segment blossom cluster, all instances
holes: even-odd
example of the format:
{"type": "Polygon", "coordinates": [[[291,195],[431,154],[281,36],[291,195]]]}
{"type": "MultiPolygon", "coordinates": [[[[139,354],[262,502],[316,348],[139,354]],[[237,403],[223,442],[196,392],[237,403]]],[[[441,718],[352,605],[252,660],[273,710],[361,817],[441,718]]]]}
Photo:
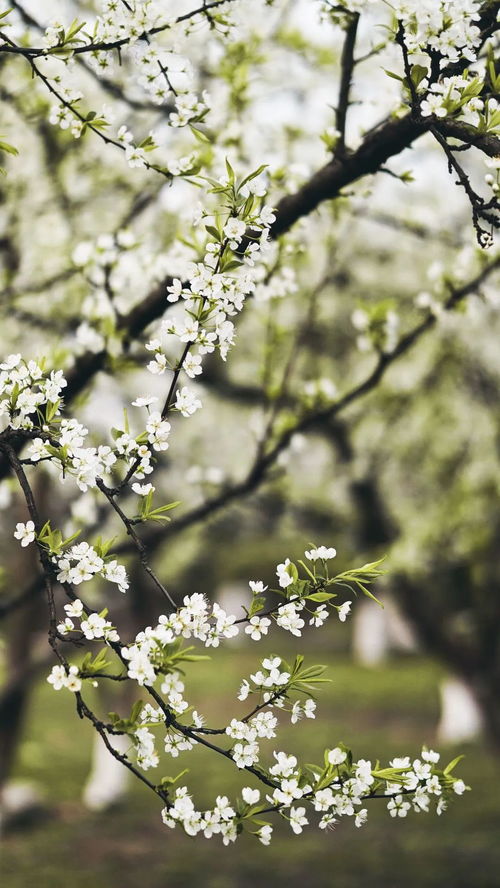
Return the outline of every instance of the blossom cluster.
{"type": "MultiPolygon", "coordinates": [[[[38,429],[40,434],[33,437],[28,446],[28,457],[33,464],[43,461],[50,463],[59,469],[59,479],[62,483],[69,477],[73,477],[82,492],[95,488],[99,480],[106,479],[118,460],[125,462],[127,468],[134,467],[133,476],[140,480],[153,471],[152,461],[153,453],[167,449],[170,425],[158,412],[150,413],[144,430],[135,438],[127,431],[116,431],[114,445],[85,446],[89,430],[76,419],[60,418],[62,404],[61,395],[67,383],[62,370],[46,372],[34,361],[25,361],[19,354],[12,354],[0,366],[0,392],[4,396],[0,402],[0,415],[7,418],[7,428],[31,431],[38,429]]],[[[133,404],[141,406],[152,403],[155,399],[137,399],[133,404]]]]}
{"type": "Polygon", "coordinates": [[[229,803],[229,799],[225,796],[217,796],[214,808],[203,812],[196,811],[195,807],[186,787],[181,787],[176,790],[174,803],[169,807],[163,809],[162,814],[163,823],[172,828],[180,823],[188,835],[195,836],[201,831],[206,838],[210,838],[215,835],[220,835],[225,846],[237,839],[236,813],[229,803]]]}
{"type": "Polygon", "coordinates": [[[430,52],[438,53],[442,57],[441,68],[464,57],[471,61],[475,60],[480,40],[480,30],[478,26],[481,10],[481,0],[459,0],[450,4],[449,0],[396,0],[392,4],[395,16],[405,29],[405,40],[411,53],[418,53],[420,58],[422,54],[428,58],[430,68],[431,61],[430,52]]]}
{"type": "MultiPolygon", "coordinates": [[[[343,816],[352,817],[359,828],[367,821],[368,811],[362,804],[380,792],[387,797],[387,810],[391,816],[405,817],[411,811],[428,813],[433,798],[438,815],[445,811],[449,794],[461,795],[467,788],[463,781],[450,775],[456,763],[452,763],[443,771],[438,770],[439,754],[424,747],[419,758],[402,757],[393,759],[385,770],[365,759],[353,761],[351,752],[343,744],[325,751],[323,767],[301,766],[296,756],[280,751],[273,751],[274,763],[263,769],[259,740],[276,738],[277,718],[268,707],[243,720],[232,718],[224,733],[235,742],[230,751],[235,765],[240,769],[252,770],[257,764],[267,783],[274,787],[259,808],[260,791],[244,786],[241,801],[231,808],[232,813],[227,818],[235,829],[228,829],[233,840],[246,820],[262,826],[253,833],[266,845],[271,840],[272,828],[260,819],[262,809],[276,811],[288,821],[293,832],[299,834],[308,823],[306,804],[320,815],[319,829],[332,828],[343,816]]],[[[162,811],[164,822],[171,827],[180,824],[190,836],[201,832],[208,838],[220,833],[225,836],[225,829],[213,828],[213,812],[196,812],[186,786],[176,790],[174,802],[162,811]]],[[[154,743],[154,734],[148,729],[162,722],[164,717],[160,709],[155,709],[148,704],[141,713],[141,726],[134,732],[137,760],[143,769],[158,766],[159,760],[154,743]]],[[[195,713],[194,735],[167,728],[164,750],[174,757],[193,748],[196,743],[196,730],[200,730],[203,720],[195,713]]],[[[269,678],[275,686],[285,685],[291,674],[280,672],[281,659],[273,658],[262,662],[268,676],[256,676],[264,685],[269,678]]],[[[173,674],[168,683],[170,692],[183,687],[178,675],[173,674]]],[[[304,705],[305,714],[314,718],[314,701],[310,700],[304,705]]],[[[220,823],[216,813],[215,822],[220,823]]]]}
{"type": "Polygon", "coordinates": [[[99,576],[108,581],[116,584],[121,592],[127,592],[129,584],[125,568],[114,559],[106,560],[100,556],[94,547],[85,542],[81,542],[70,547],[64,551],[62,557],[54,556],[53,560],[57,570],[57,578],[60,583],[68,583],[74,585],[78,585],[95,577],[99,576]]]}
{"type": "MultiPolygon", "coordinates": [[[[245,786],[241,792],[241,800],[232,806],[227,797],[218,797],[212,811],[197,811],[186,786],[176,788],[174,801],[162,810],[163,823],[172,828],[180,824],[187,834],[193,836],[202,833],[207,838],[220,834],[225,845],[235,840],[239,832],[246,827],[265,845],[270,843],[273,827],[261,818],[263,813],[275,810],[286,820],[295,834],[300,834],[309,823],[307,808],[319,815],[318,825],[320,829],[333,828],[341,817],[352,817],[358,829],[366,823],[369,810],[362,804],[382,791],[387,798],[387,810],[392,817],[405,817],[411,809],[416,813],[429,812],[432,797],[438,814],[445,812],[450,794],[461,795],[467,788],[462,780],[451,776],[452,765],[444,772],[437,769],[439,754],[424,747],[420,758],[411,762],[409,756],[393,759],[388,769],[379,770],[367,759],[352,760],[351,752],[343,745],[326,751],[324,768],[309,768],[309,774],[305,774],[296,757],[283,751],[274,751],[274,763],[265,774],[276,787],[262,799],[260,790],[245,786]]],[[[252,728],[234,720],[228,730],[232,736],[244,736],[250,746],[255,732],[252,728]]]]}
{"type": "Polygon", "coordinates": [[[400,320],[398,315],[391,306],[385,303],[379,304],[370,309],[358,308],[353,311],[351,321],[358,334],[356,342],[358,348],[362,353],[374,350],[384,354],[391,354],[395,349],[398,342],[400,320]]]}
{"type": "MultiPolygon", "coordinates": [[[[200,97],[195,90],[193,67],[180,45],[190,26],[190,16],[167,15],[163,5],[153,0],[130,3],[119,3],[115,0],[102,0],[100,13],[92,23],[75,22],[67,29],[59,21],[53,21],[45,30],[44,41],[47,52],[54,58],[63,57],[67,64],[76,48],[85,52],[89,64],[99,75],[118,77],[122,66],[126,66],[134,82],[153,105],[166,106],[170,111],[168,122],[171,127],[180,128],[200,123],[210,110],[210,96],[205,89],[200,97]],[[161,36],[168,32],[168,43],[163,44],[161,36]],[[112,50],[120,47],[120,57],[112,50]]],[[[148,161],[148,155],[159,147],[156,135],[151,131],[146,138],[136,139],[126,125],[119,125],[113,137],[114,110],[105,106],[98,112],[85,113],[81,104],[85,97],[79,85],[61,86],[58,78],[50,72],[49,81],[52,93],[57,99],[50,112],[50,122],[70,132],[77,139],[89,128],[97,133],[106,131],[106,139],[123,150],[126,161],[131,168],[154,168],[169,176],[189,174],[196,165],[192,158],[164,166],[148,161]]]]}
{"type": "Polygon", "coordinates": [[[79,675],[78,666],[72,665],[67,669],[62,665],[55,665],[52,669],[50,674],[47,679],[55,691],[65,688],[74,693],[78,693],[81,689],[82,685],[82,681],[79,675]]]}
{"type": "Polygon", "coordinates": [[[0,365],[0,419],[6,428],[31,430],[35,427],[37,419],[45,420],[47,413],[51,417],[59,414],[61,393],[66,385],[62,370],[53,370],[47,373],[42,365],[33,360],[25,361],[20,354],[10,354],[0,365]]]}
{"type": "MultiPolygon", "coordinates": [[[[307,609],[311,615],[309,624],[316,627],[321,626],[328,615],[327,606],[335,608],[342,623],[350,610],[351,600],[339,605],[332,603],[336,596],[334,592],[314,591],[318,585],[323,587],[336,582],[336,578],[321,577],[315,571],[319,559],[326,567],[326,561],[335,557],[335,548],[322,546],[306,553],[313,560],[314,571],[307,580],[299,581],[297,568],[288,558],[276,567],[280,589],[276,592],[285,597],[284,602],[271,609],[266,616],[258,614],[264,607],[262,594],[267,588],[262,581],[249,581],[254,599],[246,617],[237,618],[235,614],[229,614],[216,602],[210,604],[203,593],[195,593],[184,597],[182,606],[170,615],[161,615],[155,627],[148,627],[137,635],[133,643],[121,651],[128,662],[128,675],[141,685],[153,685],[159,673],[167,671],[170,654],[179,640],[193,638],[202,642],[207,647],[218,647],[222,639],[231,639],[239,633],[239,624],[246,623],[245,632],[253,641],[260,641],[268,632],[273,619],[279,627],[299,637],[306,623],[300,614],[307,609]],[[301,593],[296,591],[300,582],[301,593]]],[[[255,688],[273,687],[281,682],[274,682],[275,671],[271,671],[264,682],[253,676],[255,688]]],[[[357,583],[355,571],[350,579],[357,583]]],[[[376,576],[380,573],[375,566],[376,576]]]]}
{"type": "Polygon", "coordinates": [[[80,620],[80,624],[79,628],[83,635],[88,640],[93,640],[102,639],[109,643],[115,643],[119,642],[119,636],[116,630],[109,621],[105,619],[107,613],[107,609],[99,614],[93,612],[88,615],[85,613],[83,604],[80,599],[76,599],[70,603],[64,606],[66,616],[63,622],[57,625],[57,629],[61,635],[69,635],[72,631],[79,631],[74,622],[75,618],[80,620]]]}
{"type": "MultiPolygon", "coordinates": [[[[465,62],[469,67],[477,63],[482,39],[480,23],[484,5],[480,0],[461,0],[451,3],[447,0],[395,0],[390,5],[395,36],[404,41],[412,82],[412,92],[418,96],[420,114],[425,118],[433,116],[438,118],[453,117],[484,132],[498,132],[500,125],[500,113],[497,97],[498,89],[494,64],[487,74],[483,66],[478,70],[465,70],[448,76],[436,77],[436,59],[442,72],[454,65],[465,62]]],[[[324,3],[324,12],[341,25],[344,20],[342,9],[348,14],[360,14],[383,6],[375,0],[342,0],[341,4],[324,3]]],[[[389,73],[403,81],[394,71],[389,73]]]]}
{"type": "Polygon", "coordinates": [[[117,458],[111,447],[107,445],[101,445],[97,448],[84,446],[85,440],[88,434],[88,429],[75,419],[62,419],[54,431],[54,435],[49,438],[35,437],[28,449],[29,457],[33,463],[49,459],[60,468],[59,480],[63,483],[68,475],[74,477],[79,488],[84,492],[91,488],[96,487],[98,478],[106,477],[115,463],[117,458]]]}
{"type": "Polygon", "coordinates": [[[129,307],[129,298],[126,294],[132,289],[136,290],[144,280],[145,274],[144,268],[147,261],[151,273],[147,283],[155,281],[156,268],[131,229],[122,227],[113,233],[101,233],[93,241],[85,240],[76,244],[72,254],[72,261],[75,267],[81,271],[90,287],[90,292],[85,295],[81,305],[82,319],[75,332],[77,350],[98,353],[106,349],[112,355],[118,355],[122,348],[117,321],[121,312],[125,312],[129,307]]]}
{"type": "Polygon", "coordinates": [[[321,377],[305,381],[302,388],[304,400],[307,406],[315,406],[332,403],[335,399],[337,395],[337,389],[334,383],[326,377],[321,377]]]}
{"type": "MultiPolygon", "coordinates": [[[[254,268],[256,260],[265,252],[269,228],[275,218],[272,208],[262,204],[263,186],[259,179],[260,168],[238,184],[231,166],[227,163],[227,174],[218,180],[210,180],[213,190],[227,199],[228,212],[203,213],[196,221],[205,220],[205,228],[209,236],[203,247],[203,261],[192,262],[188,270],[188,280],[183,282],[177,277],[167,288],[167,301],[172,304],[179,303],[180,310],[172,320],[164,320],[156,336],[147,343],[146,348],[154,355],[147,367],[152,374],[161,375],[170,369],[182,369],[191,380],[201,375],[203,356],[218,350],[222,358],[226,359],[229,348],[234,343],[235,329],[232,318],[242,310],[245,299],[252,291],[261,271],[261,266],[254,268]],[[173,335],[183,346],[182,357],[179,364],[169,361],[166,339],[173,335]]],[[[185,416],[191,416],[202,404],[195,391],[186,385],[176,391],[175,408],[185,416]]]]}
{"type": "Polygon", "coordinates": [[[187,639],[193,637],[203,642],[208,647],[218,647],[221,638],[233,638],[238,632],[235,616],[227,614],[216,602],[210,606],[205,596],[199,592],[184,597],[184,605],[171,615],[161,615],[156,627],[148,627],[137,635],[133,644],[123,648],[122,653],[128,664],[128,675],[141,685],[154,685],[158,671],[165,669],[171,647],[180,638],[187,639]]]}
{"type": "Polygon", "coordinates": [[[498,132],[500,128],[500,107],[497,99],[491,96],[483,100],[480,95],[484,89],[484,83],[481,77],[454,75],[432,83],[427,86],[427,94],[420,104],[420,110],[423,117],[434,115],[439,118],[453,116],[465,123],[488,132],[498,132]]]}
{"type": "MultiPolygon", "coordinates": [[[[297,700],[290,706],[290,691],[302,687],[304,673],[298,673],[296,668],[286,666],[278,656],[262,660],[262,670],[251,676],[255,688],[263,693],[261,702],[245,720],[233,718],[223,732],[234,741],[230,754],[236,766],[241,769],[248,768],[260,761],[259,739],[275,739],[278,721],[271,709],[275,706],[290,713],[291,724],[296,724],[301,717],[315,718],[316,702],[309,696],[305,701],[297,700]]],[[[151,731],[145,732],[145,727],[153,727],[164,721],[164,715],[160,709],[156,710],[149,706],[141,714],[141,725],[133,734],[138,764],[144,769],[156,767],[159,762],[155,746],[155,734],[151,731]]],[[[168,725],[164,741],[164,751],[175,758],[182,752],[191,750],[195,744],[197,731],[203,730],[204,719],[195,711],[191,715],[194,734],[189,735],[179,724],[168,725]]],[[[184,684],[178,671],[174,669],[165,675],[161,685],[161,692],[169,708],[177,717],[188,712],[188,704],[184,697],[184,684]]],[[[245,700],[250,686],[244,681],[244,691],[240,692],[239,699],[245,700]]],[[[309,668],[307,674],[308,682],[317,681],[309,668]]],[[[128,650],[122,649],[122,655],[128,660],[128,650]]]]}
{"type": "MultiPolygon", "coordinates": [[[[461,794],[466,788],[464,782],[450,775],[456,761],[443,771],[438,770],[439,754],[423,748],[420,758],[401,757],[392,761],[386,770],[366,759],[353,760],[351,752],[341,744],[325,751],[324,766],[300,765],[297,757],[282,750],[273,750],[273,764],[264,765],[262,743],[277,738],[278,718],[274,710],[289,714],[291,723],[316,716],[316,702],[310,690],[323,681],[324,666],[304,666],[301,654],[290,664],[278,656],[264,657],[259,668],[240,687],[238,698],[242,703],[253,693],[259,701],[244,718],[233,717],[224,729],[207,732],[221,735],[232,744],[212,747],[233,760],[235,767],[261,778],[269,791],[261,802],[260,791],[244,786],[241,799],[233,807],[225,796],[218,796],[214,809],[197,812],[186,787],[180,787],[161,813],[166,826],[181,825],[188,834],[220,835],[225,843],[233,841],[246,824],[264,845],[270,842],[273,828],[259,817],[263,811],[276,811],[298,835],[309,822],[308,807],[320,815],[319,828],[331,827],[343,816],[353,817],[358,828],[368,819],[364,802],[374,796],[386,795],[389,815],[403,817],[411,810],[428,812],[434,799],[438,815],[445,810],[449,793],[461,794]]],[[[173,758],[194,749],[205,733],[204,718],[191,708],[185,697],[185,686],[178,664],[198,658],[183,646],[183,639],[195,639],[210,647],[217,647],[221,639],[236,636],[241,622],[262,638],[274,619],[279,626],[281,609],[287,614],[290,607],[305,609],[310,603],[346,609],[331,602],[336,593],[324,591],[333,584],[357,586],[361,589],[381,572],[376,563],[329,577],[328,564],[337,557],[334,547],[312,545],[304,554],[311,567],[300,561],[308,579],[301,580],[296,565],[287,558],[277,566],[276,573],[284,603],[267,611],[272,619],[261,616],[259,625],[250,611],[240,621],[198,592],[185,597],[181,607],[138,634],[131,645],[123,646],[105,611],[87,614],[80,598],[64,606],[66,617],[57,627],[61,636],[79,632],[89,641],[104,640],[126,666],[128,678],[150,689],[161,675],[161,705],[136,703],[130,720],[121,720],[115,715],[114,730],[129,735],[137,766],[144,771],[160,766],[156,730],[163,729],[163,751],[173,758]]],[[[93,547],[83,543],[71,546],[57,562],[60,582],[78,583],[106,569],[105,561],[93,547]]],[[[89,653],[81,667],[56,665],[47,679],[54,688],[81,692],[82,680],[91,677],[107,666],[100,653],[92,663],[89,653]]],[[[267,588],[261,580],[251,580],[250,585],[256,609],[262,608],[263,595],[267,588]]]]}

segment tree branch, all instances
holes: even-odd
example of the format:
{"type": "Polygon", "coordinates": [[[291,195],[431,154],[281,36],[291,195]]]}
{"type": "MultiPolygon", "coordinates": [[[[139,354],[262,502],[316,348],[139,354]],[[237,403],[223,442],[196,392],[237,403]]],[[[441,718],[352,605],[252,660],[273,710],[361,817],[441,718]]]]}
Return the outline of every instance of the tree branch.
{"type": "Polygon", "coordinates": [[[275,238],[287,232],[299,219],[315,210],[322,202],[338,197],[342,189],[367,175],[375,173],[391,157],[399,154],[405,149],[411,146],[416,139],[428,130],[431,122],[415,121],[410,113],[398,120],[389,120],[366,136],[364,140],[357,150],[340,159],[336,157],[320,169],[293,194],[286,195],[277,204],[276,220],[271,227],[271,236],[275,238]]]}
{"type": "MultiPolygon", "coordinates": [[[[244,479],[225,489],[218,495],[194,508],[161,530],[153,530],[142,539],[150,552],[165,542],[167,538],[175,536],[187,528],[218,513],[229,504],[256,491],[268,477],[279,456],[287,448],[294,434],[310,431],[322,423],[333,420],[348,407],[375,389],[389,367],[410,350],[437,322],[436,316],[430,313],[403,337],[392,352],[381,354],[372,372],[360,383],[351,389],[331,406],[307,413],[292,427],[287,429],[268,452],[259,456],[244,479]]],[[[500,267],[500,256],[482,269],[474,278],[452,292],[444,304],[444,310],[451,311],[468,296],[477,291],[493,272],[500,267]]],[[[124,554],[131,551],[131,544],[126,541],[115,547],[116,554],[124,554]]]]}
{"type": "Polygon", "coordinates": [[[360,16],[359,13],[354,13],[349,18],[345,34],[341,58],[341,75],[338,100],[336,112],[336,128],[339,134],[338,141],[336,147],[336,156],[340,158],[345,154],[345,143],[346,121],[349,104],[349,99],[352,75],[354,68],[354,53],[357,33],[360,16]]]}
{"type": "Polygon", "coordinates": [[[484,153],[491,157],[496,157],[500,155],[500,137],[490,133],[482,133],[473,127],[465,123],[449,118],[437,118],[433,120],[433,127],[445,136],[455,138],[469,145],[476,147],[484,153]]]}
{"type": "MultiPolygon", "coordinates": [[[[200,6],[191,11],[177,17],[175,21],[152,28],[140,35],[139,39],[145,40],[149,37],[171,29],[174,25],[189,21],[199,15],[210,19],[210,13],[219,7],[236,1],[234,0],[213,0],[213,2],[205,2],[200,6]]],[[[126,37],[115,41],[83,44],[72,48],[72,52],[75,56],[91,52],[117,50],[129,45],[131,38],[126,37]]],[[[17,46],[9,41],[0,46],[0,53],[18,54],[28,58],[33,58],[54,55],[54,50],[46,47],[25,47],[17,46]]]]}

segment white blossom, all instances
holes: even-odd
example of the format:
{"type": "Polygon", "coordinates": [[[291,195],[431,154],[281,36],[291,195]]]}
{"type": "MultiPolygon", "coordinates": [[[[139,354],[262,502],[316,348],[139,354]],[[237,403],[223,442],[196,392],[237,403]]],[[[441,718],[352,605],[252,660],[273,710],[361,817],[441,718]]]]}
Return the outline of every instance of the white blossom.
{"type": "Polygon", "coordinates": [[[299,834],[302,832],[303,826],[308,824],[308,820],[305,816],[305,808],[303,807],[294,808],[292,807],[290,811],[289,817],[290,825],[292,829],[295,834],[299,834]]]}
{"type": "Polygon", "coordinates": [[[260,798],[260,791],[257,789],[253,789],[249,787],[243,787],[241,794],[244,802],[249,805],[254,805],[258,803],[260,798]]]}
{"type": "Polygon", "coordinates": [[[352,602],[350,601],[345,601],[341,606],[337,607],[338,615],[340,621],[345,622],[347,617],[351,610],[351,606],[352,602]]]}
{"type": "Polygon", "coordinates": [[[328,762],[333,765],[338,765],[342,764],[346,761],[347,757],[347,753],[343,750],[338,747],[336,747],[328,752],[328,762]]]}
{"type": "Polygon", "coordinates": [[[175,407],[181,412],[183,416],[190,416],[202,406],[201,401],[198,399],[193,391],[187,387],[184,387],[176,392],[176,396],[175,407]]]}
{"type": "Polygon", "coordinates": [[[268,618],[256,616],[250,617],[249,623],[245,628],[245,633],[249,634],[252,640],[256,641],[260,641],[263,635],[267,635],[271,622],[268,618]]]}
{"type": "Polygon", "coordinates": [[[15,538],[21,541],[21,546],[25,547],[35,540],[35,526],[33,521],[30,520],[24,524],[20,522],[16,524],[16,530],[14,533],[15,538]]]}

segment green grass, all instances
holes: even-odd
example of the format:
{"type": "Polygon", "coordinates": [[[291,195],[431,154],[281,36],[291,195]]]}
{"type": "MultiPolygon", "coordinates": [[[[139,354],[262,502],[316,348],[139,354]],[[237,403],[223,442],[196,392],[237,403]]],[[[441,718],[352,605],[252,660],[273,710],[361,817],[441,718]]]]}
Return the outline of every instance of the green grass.
{"type": "MultiPolygon", "coordinates": [[[[347,821],[326,834],[313,826],[295,838],[285,824],[278,825],[276,839],[268,849],[246,836],[226,850],[218,840],[193,839],[163,826],[155,797],[137,784],[128,802],[111,813],[97,815],[86,812],[80,801],[81,788],[88,771],[91,736],[90,726],[77,721],[69,693],[56,694],[43,682],[35,691],[16,776],[35,781],[44,788],[53,813],[32,832],[10,833],[3,843],[0,871],[2,888],[67,888],[112,888],[143,888],[246,888],[252,886],[334,888],[496,888],[500,885],[500,803],[497,790],[500,773],[499,763],[482,745],[470,746],[460,772],[473,791],[456,801],[442,818],[421,814],[396,822],[389,817],[382,802],[372,802],[368,825],[358,831],[347,821]]],[[[433,744],[438,711],[438,667],[424,660],[403,659],[381,669],[364,669],[339,658],[317,657],[328,664],[332,684],[324,687],[319,701],[320,719],[281,730],[277,747],[306,756],[307,761],[318,760],[324,748],[343,740],[351,745],[356,756],[379,755],[382,760],[399,753],[417,753],[422,742],[433,744]]],[[[260,652],[254,648],[249,652],[220,651],[212,664],[199,664],[188,679],[189,697],[217,725],[239,711],[240,703],[230,712],[226,701],[235,698],[240,676],[254,669],[260,652]]],[[[195,799],[200,807],[211,805],[216,792],[234,793],[241,784],[241,775],[225,760],[198,749],[183,759],[170,760],[167,773],[173,774],[189,764],[192,786],[201,785],[195,799]]],[[[449,748],[443,752],[450,758],[458,751],[449,748]]]]}

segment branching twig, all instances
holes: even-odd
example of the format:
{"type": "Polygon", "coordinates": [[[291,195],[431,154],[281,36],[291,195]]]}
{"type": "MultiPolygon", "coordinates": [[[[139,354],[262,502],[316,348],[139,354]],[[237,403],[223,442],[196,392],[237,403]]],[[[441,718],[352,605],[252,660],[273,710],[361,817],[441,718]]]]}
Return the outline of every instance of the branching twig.
{"type": "MultiPolygon", "coordinates": [[[[256,460],[243,480],[225,489],[218,495],[191,510],[161,531],[151,531],[146,537],[144,541],[150,551],[168,538],[178,534],[189,526],[214,515],[233,502],[256,491],[268,477],[279,456],[288,446],[294,434],[312,430],[319,425],[336,417],[348,407],[375,389],[390,366],[409,351],[437,322],[435,315],[429,312],[425,319],[419,323],[403,336],[392,352],[380,355],[374,368],[363,381],[351,389],[332,405],[308,412],[294,425],[288,428],[278,439],[271,449],[256,460]]],[[[486,266],[472,279],[462,286],[455,289],[442,306],[447,312],[453,309],[472,293],[476,292],[492,273],[500,267],[500,256],[486,266]]],[[[130,551],[130,544],[123,543],[115,549],[119,555],[130,551]]]]}
{"type": "MultiPolygon", "coordinates": [[[[179,16],[172,22],[154,27],[140,35],[140,39],[144,40],[147,38],[170,29],[174,26],[203,15],[209,18],[209,13],[219,7],[235,1],[236,0],[213,0],[213,2],[205,3],[191,11],[179,16]]],[[[72,53],[77,56],[82,54],[103,51],[119,50],[129,45],[131,38],[127,37],[113,41],[107,42],[89,43],[77,46],[71,48],[72,53]]],[[[0,52],[20,55],[30,58],[42,57],[54,55],[54,50],[46,47],[20,47],[7,40],[5,45],[0,45],[0,52]]]]}
{"type": "Polygon", "coordinates": [[[121,520],[139,555],[141,565],[144,570],[151,579],[162,594],[167,599],[174,609],[178,606],[164,585],[159,579],[151,567],[148,560],[146,548],[135,530],[133,523],[127,516],[116,501],[114,492],[106,485],[102,479],[97,479],[97,485],[121,520]]]}
{"type": "Polygon", "coordinates": [[[481,220],[489,223],[492,228],[500,228],[500,216],[493,211],[499,209],[498,203],[495,197],[487,204],[482,197],[475,192],[465,171],[457,159],[446,139],[435,126],[431,126],[430,131],[442,148],[447,158],[450,173],[455,172],[457,176],[457,184],[463,188],[471,204],[473,225],[476,231],[478,242],[483,247],[491,246],[493,240],[491,232],[484,229],[481,225],[481,220]]]}

